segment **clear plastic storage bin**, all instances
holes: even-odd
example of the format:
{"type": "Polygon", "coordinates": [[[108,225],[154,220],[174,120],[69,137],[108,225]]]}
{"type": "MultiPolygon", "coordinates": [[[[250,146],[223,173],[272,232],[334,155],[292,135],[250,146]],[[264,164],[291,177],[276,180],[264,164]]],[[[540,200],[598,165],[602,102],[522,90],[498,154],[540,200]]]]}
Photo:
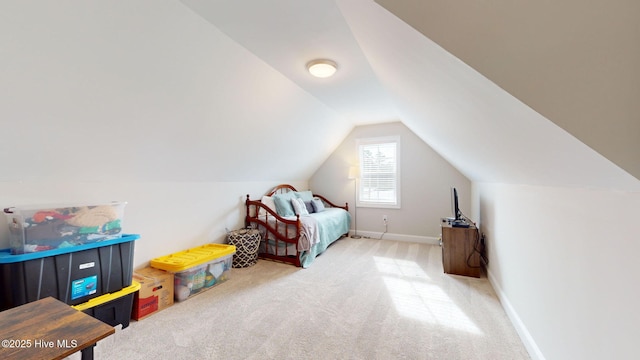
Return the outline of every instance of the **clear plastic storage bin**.
{"type": "Polygon", "coordinates": [[[77,246],[121,237],[123,222],[125,202],[111,202],[113,203],[85,206],[52,206],[12,207],[4,209],[8,224],[10,235],[10,246],[12,254],[23,254],[77,246]]]}
{"type": "Polygon", "coordinates": [[[232,260],[236,250],[235,246],[223,244],[207,244],[204,245],[151,260],[150,265],[155,268],[160,269],[174,273],[174,297],[176,301],[183,301],[190,297],[225,281],[229,278],[232,265],[232,260]]]}

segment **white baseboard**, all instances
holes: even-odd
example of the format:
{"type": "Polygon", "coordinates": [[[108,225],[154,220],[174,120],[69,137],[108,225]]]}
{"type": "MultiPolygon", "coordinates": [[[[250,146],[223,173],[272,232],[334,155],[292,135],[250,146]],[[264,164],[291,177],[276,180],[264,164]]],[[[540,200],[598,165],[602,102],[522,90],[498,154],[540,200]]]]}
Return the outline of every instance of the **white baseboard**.
{"type": "Polygon", "coordinates": [[[545,360],[545,358],[532,337],[523,323],[515,310],[510,303],[508,299],[498,284],[495,278],[489,269],[487,269],[487,276],[489,281],[497,295],[507,315],[511,321],[529,354],[533,360],[545,360]]]}
{"type": "MultiPolygon", "coordinates": [[[[365,238],[391,240],[410,242],[420,243],[424,244],[439,245],[440,243],[440,238],[434,237],[411,235],[397,234],[366,231],[362,231],[358,230],[356,234],[365,238]]],[[[354,234],[354,230],[350,230],[350,235],[354,234]]]]}
{"type": "MultiPolygon", "coordinates": [[[[533,360],[545,360],[545,358],[530,334],[506,296],[498,284],[495,278],[489,269],[487,269],[487,276],[489,281],[497,295],[506,313],[524,344],[529,354],[533,360]]],[[[410,235],[387,233],[364,231],[358,230],[356,234],[365,238],[391,240],[411,242],[435,245],[440,245],[440,238],[434,237],[410,235]]],[[[350,230],[350,235],[354,234],[354,230],[350,230]]]]}

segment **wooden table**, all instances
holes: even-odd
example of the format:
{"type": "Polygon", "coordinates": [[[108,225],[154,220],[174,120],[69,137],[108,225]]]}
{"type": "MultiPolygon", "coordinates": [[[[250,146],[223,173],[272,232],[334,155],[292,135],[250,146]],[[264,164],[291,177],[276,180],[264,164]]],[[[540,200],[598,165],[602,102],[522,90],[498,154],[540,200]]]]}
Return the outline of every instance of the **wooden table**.
{"type": "Polygon", "coordinates": [[[52,297],[42,299],[0,312],[0,359],[62,359],[78,351],[82,351],[82,360],[89,360],[93,358],[93,348],[98,341],[116,332],[114,328],[52,297]]]}

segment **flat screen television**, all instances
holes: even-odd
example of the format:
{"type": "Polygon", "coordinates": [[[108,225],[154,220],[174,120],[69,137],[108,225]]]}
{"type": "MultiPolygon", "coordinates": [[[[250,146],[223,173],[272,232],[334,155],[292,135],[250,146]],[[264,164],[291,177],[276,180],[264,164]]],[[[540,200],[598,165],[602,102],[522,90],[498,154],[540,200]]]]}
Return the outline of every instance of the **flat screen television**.
{"type": "Polygon", "coordinates": [[[461,220],[461,216],[459,208],[457,191],[455,187],[451,187],[451,210],[453,213],[453,217],[455,221],[461,220]]]}
{"type": "Polygon", "coordinates": [[[455,187],[451,187],[451,204],[452,210],[454,217],[454,219],[451,224],[454,227],[469,227],[469,225],[463,216],[459,208],[458,195],[457,191],[455,187]]]}

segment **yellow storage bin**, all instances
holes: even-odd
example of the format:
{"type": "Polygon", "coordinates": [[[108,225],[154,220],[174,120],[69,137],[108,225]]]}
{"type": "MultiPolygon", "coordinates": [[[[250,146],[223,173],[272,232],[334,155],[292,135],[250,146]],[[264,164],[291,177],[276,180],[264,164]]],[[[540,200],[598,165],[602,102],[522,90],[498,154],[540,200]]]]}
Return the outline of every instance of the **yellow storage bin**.
{"type": "Polygon", "coordinates": [[[190,297],[225,281],[229,278],[232,265],[232,260],[236,250],[235,246],[223,244],[206,244],[204,245],[157,258],[151,260],[150,265],[155,268],[174,273],[174,299],[177,301],[182,301],[190,297]]]}
{"type": "Polygon", "coordinates": [[[121,290],[112,293],[108,293],[92,299],[87,302],[71,306],[75,309],[88,314],[112,326],[116,326],[121,324],[123,329],[129,326],[131,315],[134,296],[141,286],[138,282],[132,281],[130,286],[125,287],[121,290]]]}

